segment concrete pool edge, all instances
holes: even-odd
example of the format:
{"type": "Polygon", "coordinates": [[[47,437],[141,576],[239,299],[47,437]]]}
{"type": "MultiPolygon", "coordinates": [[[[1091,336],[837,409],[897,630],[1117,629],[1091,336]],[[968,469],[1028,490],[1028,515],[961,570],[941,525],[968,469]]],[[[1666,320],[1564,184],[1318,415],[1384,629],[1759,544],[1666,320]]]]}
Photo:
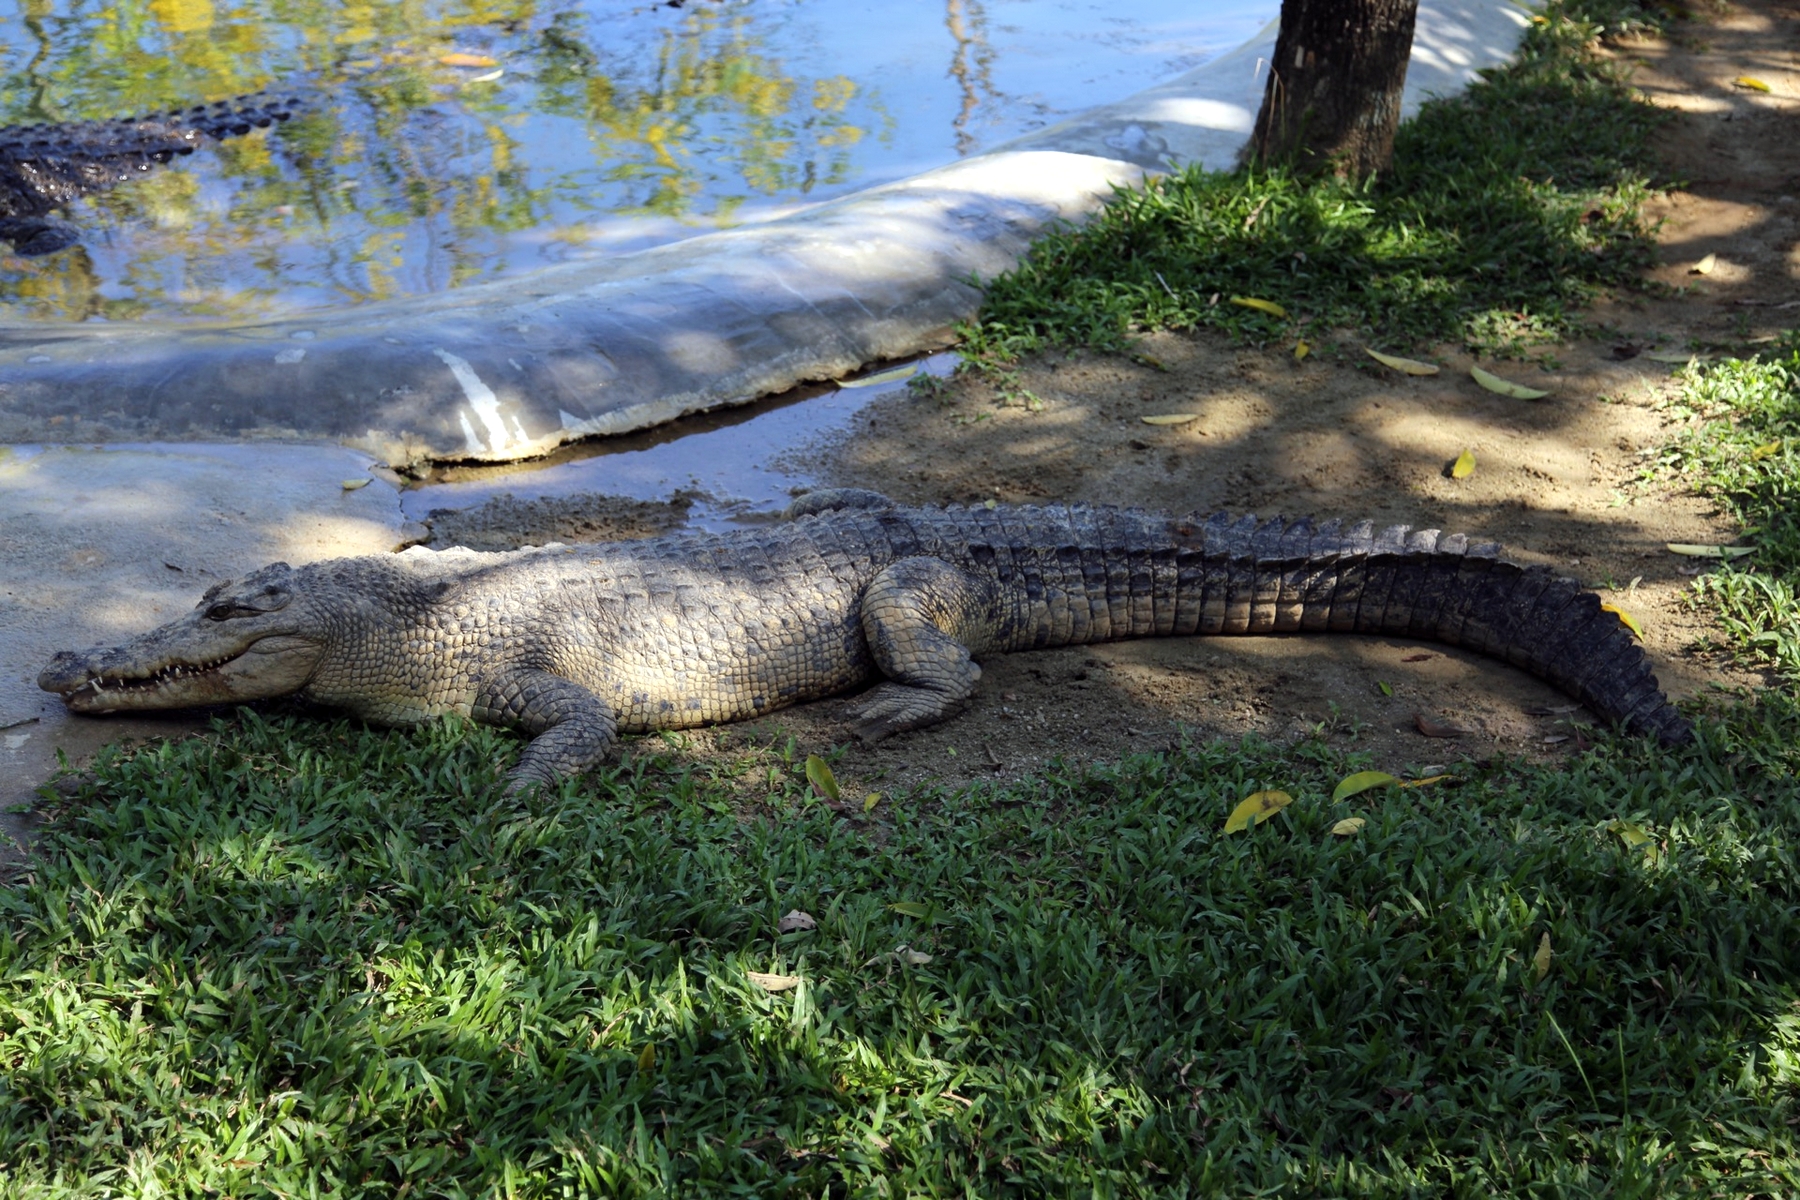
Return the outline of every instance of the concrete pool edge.
{"type": "MultiPolygon", "coordinates": [[[[229,326],[12,325],[0,328],[0,442],[198,441],[263,437],[331,439],[365,450],[393,466],[448,459],[505,461],[542,454],[571,439],[638,429],[944,346],[955,322],[973,315],[980,295],[970,281],[1009,269],[1046,228],[1093,213],[1114,188],[1184,162],[1227,167],[1250,130],[1274,37],[1273,25],[1246,45],[1183,76],[963,161],[763,224],[436,295],[229,326]]],[[[1426,96],[1457,91],[1481,68],[1509,58],[1530,15],[1509,0],[1423,0],[1407,89],[1408,113],[1426,96]]]]}

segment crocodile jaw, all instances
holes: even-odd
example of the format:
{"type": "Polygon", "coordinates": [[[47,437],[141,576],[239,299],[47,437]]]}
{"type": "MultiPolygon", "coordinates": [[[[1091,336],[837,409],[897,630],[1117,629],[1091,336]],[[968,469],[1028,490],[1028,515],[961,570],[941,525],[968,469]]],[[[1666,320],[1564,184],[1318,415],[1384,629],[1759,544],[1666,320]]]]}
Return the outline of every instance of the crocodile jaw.
{"type": "Polygon", "coordinates": [[[325,648],[303,637],[281,634],[247,638],[242,644],[208,647],[209,657],[176,653],[154,645],[167,628],[123,647],[59,653],[37,679],[41,689],[59,694],[70,711],[87,714],[161,710],[235,703],[287,695],[300,691],[312,677],[325,648]]]}

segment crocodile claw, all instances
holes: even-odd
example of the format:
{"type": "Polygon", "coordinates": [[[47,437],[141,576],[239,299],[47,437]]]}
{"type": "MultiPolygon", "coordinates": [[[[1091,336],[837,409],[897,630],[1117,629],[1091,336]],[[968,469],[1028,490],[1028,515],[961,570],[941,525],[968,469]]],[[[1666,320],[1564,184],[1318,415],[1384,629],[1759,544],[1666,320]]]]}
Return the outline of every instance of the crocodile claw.
{"type": "Polygon", "coordinates": [[[866,743],[878,742],[894,734],[930,726],[954,716],[966,707],[966,700],[953,699],[931,689],[888,682],[879,685],[849,709],[849,715],[858,722],[854,731],[856,737],[866,743]]]}

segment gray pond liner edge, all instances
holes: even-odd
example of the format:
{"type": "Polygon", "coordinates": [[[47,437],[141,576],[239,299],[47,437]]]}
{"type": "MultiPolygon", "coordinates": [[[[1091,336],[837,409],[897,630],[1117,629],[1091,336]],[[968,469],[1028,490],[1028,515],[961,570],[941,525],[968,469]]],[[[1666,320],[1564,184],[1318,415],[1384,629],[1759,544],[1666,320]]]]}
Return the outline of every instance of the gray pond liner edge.
{"type": "MultiPolygon", "coordinates": [[[[563,265],[447,292],[237,324],[16,323],[0,326],[0,442],[200,441],[262,437],[336,439],[400,468],[432,460],[508,461],[545,454],[566,441],[640,429],[704,410],[738,404],[950,344],[952,325],[975,314],[981,294],[970,281],[1006,271],[1047,228],[1095,213],[1115,188],[1186,163],[1228,168],[1251,129],[1275,36],[1273,23],[1249,43],[1182,76],[962,161],[758,224],[602,260],[563,265]]],[[[1423,0],[1405,96],[1408,114],[1429,95],[1449,94],[1513,53],[1530,13],[1509,0],[1423,0]]]]}

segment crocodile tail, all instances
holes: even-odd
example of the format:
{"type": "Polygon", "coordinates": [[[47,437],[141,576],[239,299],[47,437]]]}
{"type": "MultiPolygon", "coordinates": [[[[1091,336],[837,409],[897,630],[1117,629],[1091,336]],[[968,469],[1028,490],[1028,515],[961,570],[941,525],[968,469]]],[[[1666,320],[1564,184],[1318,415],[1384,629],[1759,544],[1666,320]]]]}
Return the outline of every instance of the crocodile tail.
{"type": "Polygon", "coordinates": [[[1369,521],[1344,528],[1337,522],[1237,519],[1221,514],[1176,523],[1183,547],[1175,553],[1176,633],[1356,632],[1436,640],[1519,666],[1580,700],[1606,720],[1673,745],[1692,740],[1692,728],[1663,695],[1643,649],[1616,614],[1603,609],[1599,596],[1543,567],[1526,567],[1501,558],[1499,545],[1402,525],[1377,531],[1369,521]]]}
{"type": "Polygon", "coordinates": [[[264,128],[290,119],[304,110],[305,103],[299,96],[258,93],[171,112],[148,120],[189,127],[217,140],[247,134],[254,128],[264,128]]]}
{"type": "Polygon", "coordinates": [[[37,162],[47,177],[67,177],[65,187],[46,186],[46,191],[57,203],[87,190],[107,187],[176,157],[192,153],[202,136],[218,139],[239,135],[286,120],[304,110],[305,104],[298,97],[256,94],[159,114],[111,119],[6,127],[0,130],[0,159],[37,162]]]}

